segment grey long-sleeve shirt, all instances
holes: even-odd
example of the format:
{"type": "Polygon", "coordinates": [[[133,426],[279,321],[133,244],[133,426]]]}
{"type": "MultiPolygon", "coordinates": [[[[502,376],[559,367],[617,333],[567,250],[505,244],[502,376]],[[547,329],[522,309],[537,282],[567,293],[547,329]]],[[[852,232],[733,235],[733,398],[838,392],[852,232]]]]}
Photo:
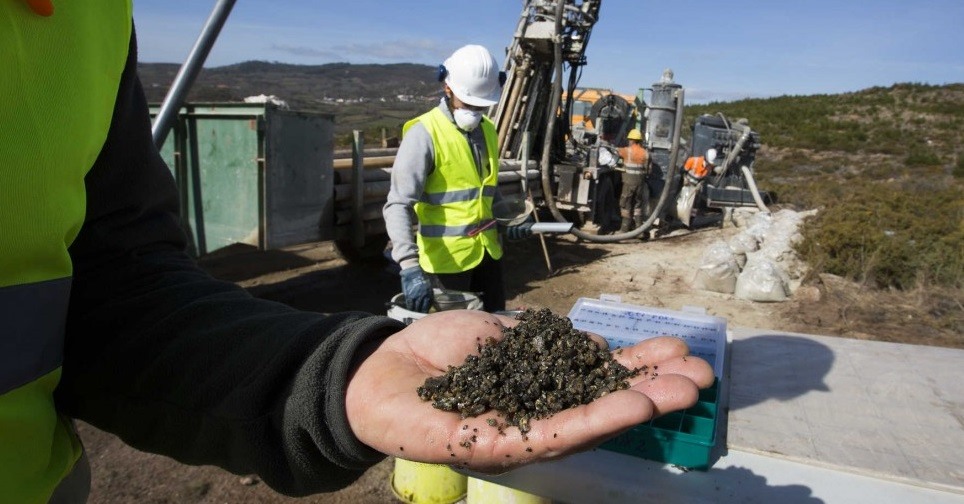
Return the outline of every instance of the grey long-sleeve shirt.
{"type": "MultiPolygon", "coordinates": [[[[403,269],[418,265],[418,250],[415,237],[415,228],[417,221],[414,211],[414,205],[421,199],[427,178],[434,169],[434,147],[431,136],[422,123],[416,123],[408,129],[398,149],[392,169],[391,186],[383,212],[387,232],[393,244],[392,257],[403,269]]],[[[484,136],[481,128],[476,128],[465,135],[475,156],[476,167],[483,166],[482,174],[487,174],[489,169],[484,136]]],[[[438,106],[448,119],[455,123],[444,97],[438,106]]],[[[495,197],[495,202],[502,198],[497,190],[495,197]]]]}

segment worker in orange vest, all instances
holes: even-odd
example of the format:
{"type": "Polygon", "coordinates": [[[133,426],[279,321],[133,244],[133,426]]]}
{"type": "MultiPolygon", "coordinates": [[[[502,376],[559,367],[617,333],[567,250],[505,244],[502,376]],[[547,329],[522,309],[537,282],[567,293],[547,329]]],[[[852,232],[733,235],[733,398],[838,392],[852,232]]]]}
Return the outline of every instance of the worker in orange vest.
{"type": "Polygon", "coordinates": [[[619,200],[621,221],[620,232],[627,232],[642,224],[644,209],[649,204],[649,189],[646,179],[648,173],[649,157],[648,153],[642,145],[642,135],[638,129],[633,129],[628,133],[627,138],[629,145],[619,149],[619,154],[622,159],[622,165],[618,170],[622,171],[622,189],[619,200]]]}
{"type": "Polygon", "coordinates": [[[702,187],[702,182],[711,171],[717,172],[716,164],[717,150],[712,148],[707,150],[704,156],[692,156],[687,159],[683,168],[683,185],[677,198],[677,206],[676,210],[677,216],[684,225],[688,227],[693,209],[702,187]]]}
{"type": "Polygon", "coordinates": [[[716,161],[717,153],[716,149],[711,148],[706,151],[705,156],[693,156],[687,159],[684,165],[684,169],[686,172],[686,182],[692,185],[696,185],[706,177],[716,166],[716,161]]]}

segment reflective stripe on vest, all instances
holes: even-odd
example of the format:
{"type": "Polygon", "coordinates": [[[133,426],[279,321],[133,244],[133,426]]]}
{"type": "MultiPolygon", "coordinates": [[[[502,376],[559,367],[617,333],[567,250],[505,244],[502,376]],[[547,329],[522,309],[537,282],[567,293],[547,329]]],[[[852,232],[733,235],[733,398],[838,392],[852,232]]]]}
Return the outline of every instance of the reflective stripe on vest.
{"type": "Polygon", "coordinates": [[[86,195],[84,179],[101,150],[108,133],[121,77],[127,59],[132,25],[130,0],[55,1],[53,14],[47,18],[34,13],[24,0],[0,0],[0,115],[0,228],[4,232],[0,242],[0,352],[0,500],[22,503],[45,503],[79,458],[82,448],[68,419],[57,414],[52,395],[60,380],[65,318],[72,269],[68,249],[84,222],[86,195]]]}
{"type": "Polygon", "coordinates": [[[637,144],[633,144],[625,148],[620,149],[625,159],[624,167],[629,168],[644,168],[648,160],[648,154],[644,147],[637,144]]]}
{"type": "MultiPolygon", "coordinates": [[[[447,192],[431,194],[425,193],[421,196],[420,201],[434,205],[442,205],[448,203],[465,202],[475,200],[478,196],[479,192],[476,188],[461,190],[455,190],[447,192]]],[[[486,197],[494,197],[497,189],[493,186],[484,186],[482,189],[482,195],[486,197]]]]}
{"type": "Polygon", "coordinates": [[[474,236],[491,228],[496,222],[493,218],[468,225],[457,226],[435,225],[420,225],[419,230],[420,234],[425,237],[449,237],[474,236]]]}
{"type": "Polygon", "coordinates": [[[0,288],[0,320],[3,326],[0,344],[0,396],[54,370],[61,365],[62,359],[64,326],[66,318],[70,287],[70,279],[60,279],[45,282],[0,288]]]}
{"type": "Polygon", "coordinates": [[[493,123],[485,117],[480,125],[485,139],[487,155],[484,159],[489,168],[483,180],[479,175],[469,143],[462,132],[437,107],[406,124],[406,129],[418,121],[422,124],[432,139],[435,156],[435,167],[427,178],[422,196],[414,207],[420,225],[416,236],[419,252],[419,263],[424,270],[431,273],[458,273],[472,269],[482,261],[486,253],[496,259],[502,258],[502,251],[497,229],[493,224],[492,205],[498,179],[497,137],[493,123]]]}

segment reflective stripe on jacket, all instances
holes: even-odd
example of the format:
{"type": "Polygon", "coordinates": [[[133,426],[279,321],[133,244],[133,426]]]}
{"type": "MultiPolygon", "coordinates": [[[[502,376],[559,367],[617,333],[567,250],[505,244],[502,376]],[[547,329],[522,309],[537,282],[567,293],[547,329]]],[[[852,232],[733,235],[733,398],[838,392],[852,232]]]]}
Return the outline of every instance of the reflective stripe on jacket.
{"type": "Polygon", "coordinates": [[[465,136],[437,107],[406,124],[404,130],[420,121],[432,138],[435,157],[434,169],[427,177],[421,200],[414,205],[419,224],[416,240],[418,245],[420,266],[429,273],[457,273],[470,270],[479,264],[487,251],[495,259],[501,258],[502,250],[492,213],[492,204],[496,191],[498,176],[497,137],[493,123],[485,117],[480,125],[486,141],[488,171],[483,174],[477,169],[473,154],[465,136]]]}
{"type": "Polygon", "coordinates": [[[623,168],[628,173],[643,173],[649,161],[649,155],[645,148],[641,145],[637,143],[631,143],[629,146],[619,149],[619,155],[624,159],[623,168]]]}
{"type": "Polygon", "coordinates": [[[60,380],[64,331],[72,270],[68,249],[84,222],[86,202],[84,177],[94,163],[107,137],[119,83],[127,59],[132,27],[130,1],[56,2],[53,14],[46,17],[32,11],[27,1],[0,1],[0,93],[4,103],[0,110],[0,227],[4,235],[0,242],[0,457],[0,487],[4,498],[17,503],[47,502],[61,480],[71,471],[82,449],[68,419],[57,414],[52,395],[60,380]]]}

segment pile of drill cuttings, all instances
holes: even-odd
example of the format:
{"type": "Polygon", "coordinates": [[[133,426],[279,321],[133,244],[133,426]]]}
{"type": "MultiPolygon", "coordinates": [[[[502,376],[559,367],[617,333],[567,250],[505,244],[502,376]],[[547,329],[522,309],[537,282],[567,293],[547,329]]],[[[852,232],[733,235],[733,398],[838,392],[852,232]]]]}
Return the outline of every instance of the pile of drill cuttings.
{"type": "Polygon", "coordinates": [[[630,370],[614,360],[610,352],[603,350],[584,332],[574,329],[569,318],[556,316],[547,309],[535,310],[528,309],[518,315],[519,325],[502,329],[503,337],[499,342],[490,337],[478,347],[479,355],[469,355],[463,365],[450,367],[444,375],[428,378],[417,391],[421,399],[431,402],[436,409],[460,412],[462,418],[477,416],[493,409],[504,417],[506,425],[516,425],[522,433],[529,432],[529,420],[547,418],[562,410],[588,403],[613,391],[630,387],[628,379],[639,374],[639,369],[630,370]]]}

